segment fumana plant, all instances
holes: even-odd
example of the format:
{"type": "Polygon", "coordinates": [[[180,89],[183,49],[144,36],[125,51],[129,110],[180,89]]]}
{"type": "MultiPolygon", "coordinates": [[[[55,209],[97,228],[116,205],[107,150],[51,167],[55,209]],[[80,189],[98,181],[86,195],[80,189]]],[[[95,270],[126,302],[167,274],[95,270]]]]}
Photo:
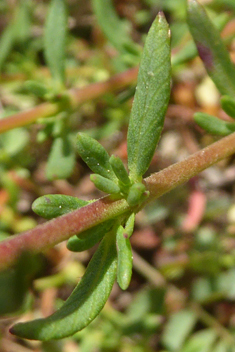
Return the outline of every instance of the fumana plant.
{"type": "MultiPolygon", "coordinates": [[[[216,162],[235,152],[235,135],[228,136],[185,160],[145,179],[143,177],[149,166],[159,140],[170,95],[171,71],[170,30],[163,13],[159,13],[152,25],[145,42],[139,70],[138,79],[129,125],[127,139],[128,171],[121,159],[113,155],[109,155],[102,145],[84,133],[79,133],[76,138],[76,146],[78,153],[94,174],[89,177],[96,187],[109,195],[98,200],[86,201],[69,196],[57,195],[48,195],[38,198],[33,204],[33,210],[39,215],[51,221],[17,237],[0,242],[0,267],[5,268],[14,262],[22,249],[35,253],[68,238],[67,246],[70,251],[83,251],[100,242],[98,247],[89,264],[84,275],[70,296],[61,308],[49,317],[15,325],[10,329],[11,333],[23,338],[41,340],[60,339],[71,335],[84,328],[99,314],[108,298],[115,280],[123,290],[127,289],[131,279],[132,269],[132,256],[130,240],[134,227],[135,215],[144,205],[192,177],[216,162]]],[[[225,96],[222,100],[223,107],[233,118],[234,112],[235,70],[222,43],[218,39],[219,35],[209,21],[200,5],[194,0],[188,0],[188,22],[200,54],[210,75],[225,96]]],[[[64,74],[62,68],[59,75],[53,73],[60,87],[64,74]]],[[[233,131],[231,127],[226,135],[233,131]]],[[[59,63],[62,57],[58,57],[59,63]]]]}

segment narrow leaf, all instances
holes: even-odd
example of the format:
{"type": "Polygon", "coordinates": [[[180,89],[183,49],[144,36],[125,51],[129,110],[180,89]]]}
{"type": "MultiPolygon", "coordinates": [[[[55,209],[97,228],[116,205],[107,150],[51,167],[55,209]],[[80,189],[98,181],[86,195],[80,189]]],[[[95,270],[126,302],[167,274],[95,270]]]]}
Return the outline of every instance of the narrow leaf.
{"type": "Polygon", "coordinates": [[[162,13],[159,14],[153,23],[146,40],[140,65],[138,77],[138,81],[131,114],[128,132],[127,142],[128,146],[128,164],[131,178],[140,182],[142,176],[147,170],[152,158],[163,127],[165,114],[170,95],[170,34],[168,25],[162,13]]]}
{"type": "MultiPolygon", "coordinates": [[[[197,56],[197,49],[195,44],[193,40],[189,40],[188,42],[183,44],[181,49],[172,56],[172,61],[171,59],[172,66],[174,66],[182,64],[185,62],[187,62],[197,56]]],[[[213,19],[213,23],[218,30],[220,32],[221,32],[230,19],[230,16],[226,13],[222,13],[213,19]]]]}
{"type": "Polygon", "coordinates": [[[135,213],[132,213],[128,218],[125,225],[125,231],[128,235],[129,238],[132,234],[134,229],[135,219],[135,213]]]}
{"type": "Polygon", "coordinates": [[[232,123],[224,121],[214,116],[204,113],[199,112],[194,114],[194,119],[199,126],[204,129],[208,132],[212,134],[221,135],[225,136],[235,131],[235,123],[232,123]]]}
{"type": "Polygon", "coordinates": [[[71,251],[77,252],[81,252],[86,250],[92,247],[102,239],[106,233],[110,230],[114,223],[113,219],[112,221],[111,219],[100,224],[80,233],[80,234],[73,236],[68,240],[67,244],[67,248],[71,251]]]}
{"type": "Polygon", "coordinates": [[[116,240],[118,258],[117,271],[117,281],[119,285],[122,290],[126,290],[129,286],[132,274],[132,267],[133,259],[131,246],[128,234],[127,234],[122,226],[119,226],[117,231],[116,240]]]}
{"type": "Polygon", "coordinates": [[[131,184],[128,174],[124,165],[122,161],[119,157],[114,157],[116,156],[112,155],[109,160],[113,170],[115,174],[119,180],[123,185],[130,186],[131,184]]]}
{"type": "Polygon", "coordinates": [[[235,92],[235,69],[230,59],[229,54],[220,36],[219,32],[207,15],[203,7],[195,0],[188,0],[188,25],[197,47],[200,58],[201,58],[208,73],[216,85],[221,94],[228,95],[234,98],[235,92]]]}
{"type": "Polygon", "coordinates": [[[104,148],[99,142],[94,139],[83,133],[78,133],[77,140],[77,149],[79,154],[83,160],[93,172],[98,174],[111,180],[118,181],[113,171],[109,161],[109,156],[104,148]]]}
{"type": "Polygon", "coordinates": [[[223,96],[221,99],[221,104],[222,108],[227,114],[233,118],[235,118],[235,100],[232,98],[228,96],[223,96]]]}
{"type": "Polygon", "coordinates": [[[0,71],[12,49],[17,42],[21,44],[29,38],[30,34],[30,28],[31,24],[29,2],[25,0],[20,0],[15,8],[15,12],[13,18],[4,30],[1,35],[0,44],[0,71]]]}
{"type": "Polygon", "coordinates": [[[121,191],[119,186],[114,182],[98,174],[92,174],[90,177],[91,180],[98,189],[104,192],[111,194],[119,194],[120,192],[121,191]]]}
{"type": "Polygon", "coordinates": [[[11,51],[15,41],[15,25],[13,21],[8,24],[8,25],[4,30],[2,33],[0,41],[0,69],[1,71],[2,67],[6,60],[8,56],[11,51]]]}
{"type": "Polygon", "coordinates": [[[60,339],[71,335],[87,326],[99,314],[107,300],[111,291],[116,275],[116,250],[114,238],[110,232],[102,241],[97,251],[90,262],[82,279],[69,298],[59,310],[50,316],[44,319],[39,319],[25,323],[18,323],[11,328],[10,332],[20,337],[29,339],[40,340],[60,339]]]}
{"type": "Polygon", "coordinates": [[[45,50],[45,58],[53,79],[62,85],[65,81],[65,48],[66,44],[67,24],[68,18],[67,14],[66,1],[64,0],[52,0],[50,6],[46,21],[45,28],[44,42],[45,50]]]}
{"type": "Polygon", "coordinates": [[[89,204],[89,202],[84,200],[79,199],[76,197],[58,194],[48,194],[50,195],[45,195],[36,199],[33,203],[32,206],[32,210],[38,215],[42,217],[47,219],[51,219],[62,215],[65,214],[89,204]]]}
{"type": "Polygon", "coordinates": [[[52,147],[50,153],[46,169],[46,175],[49,180],[62,179],[69,177],[72,174],[75,162],[75,156],[74,147],[72,141],[72,135],[63,135],[65,136],[58,137],[54,139],[52,147]]]}

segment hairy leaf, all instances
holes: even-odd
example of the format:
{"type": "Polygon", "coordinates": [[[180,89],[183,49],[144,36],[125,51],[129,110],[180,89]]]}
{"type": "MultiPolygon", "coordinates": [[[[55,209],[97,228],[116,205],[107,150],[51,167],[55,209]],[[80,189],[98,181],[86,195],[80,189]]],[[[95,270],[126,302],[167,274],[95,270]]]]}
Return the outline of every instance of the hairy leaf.
{"type": "Polygon", "coordinates": [[[100,312],[108,298],[116,277],[116,269],[117,259],[115,241],[115,237],[109,233],[104,238],[89,264],[85,273],[82,279],[69,298],[59,310],[50,316],[44,319],[39,319],[25,323],[18,323],[11,328],[10,332],[20,337],[29,339],[42,340],[60,339],[71,335],[87,326],[100,312]]]}
{"type": "Polygon", "coordinates": [[[152,158],[163,127],[165,114],[170,95],[170,75],[171,71],[170,62],[170,34],[168,25],[163,14],[159,13],[152,26],[148,34],[144,48],[139,70],[137,86],[132,109],[128,131],[127,143],[128,145],[128,165],[130,172],[130,177],[134,180],[140,181],[142,176],[147,170],[152,158]]]}
{"type": "Polygon", "coordinates": [[[129,286],[132,274],[132,264],[133,260],[131,246],[128,234],[126,233],[124,228],[120,225],[118,228],[116,238],[117,252],[118,256],[117,273],[117,281],[119,285],[122,290],[126,290],[129,286]]]}
{"type": "Polygon", "coordinates": [[[119,186],[114,182],[104,177],[97,174],[92,174],[90,177],[91,180],[98,189],[104,192],[111,194],[117,194],[121,191],[119,186]]]}
{"type": "Polygon", "coordinates": [[[52,0],[50,5],[49,12],[47,16],[45,27],[44,43],[45,49],[45,58],[53,79],[62,85],[65,80],[65,48],[66,44],[67,24],[68,18],[67,14],[66,1],[64,0],[52,0]]]}
{"type": "Polygon", "coordinates": [[[58,194],[48,194],[50,195],[45,195],[36,199],[33,203],[32,206],[32,210],[38,215],[47,219],[51,219],[62,215],[65,214],[89,204],[89,202],[84,200],[79,199],[76,197],[58,194]]]}
{"type": "Polygon", "coordinates": [[[216,85],[221,94],[228,95],[234,98],[235,92],[235,69],[230,59],[229,54],[220,36],[219,32],[207,15],[203,7],[195,0],[188,0],[188,25],[197,47],[200,58],[201,58],[208,73],[216,85]]]}
{"type": "Polygon", "coordinates": [[[128,186],[132,185],[131,184],[128,174],[124,165],[123,164],[122,160],[118,157],[116,157],[113,155],[112,155],[109,160],[113,170],[115,174],[121,183],[122,184],[128,186]]]}
{"type": "Polygon", "coordinates": [[[118,181],[113,171],[109,161],[109,156],[107,152],[104,148],[99,142],[94,139],[83,133],[78,133],[77,140],[77,149],[79,154],[83,160],[93,172],[98,174],[111,180],[118,181]]]}

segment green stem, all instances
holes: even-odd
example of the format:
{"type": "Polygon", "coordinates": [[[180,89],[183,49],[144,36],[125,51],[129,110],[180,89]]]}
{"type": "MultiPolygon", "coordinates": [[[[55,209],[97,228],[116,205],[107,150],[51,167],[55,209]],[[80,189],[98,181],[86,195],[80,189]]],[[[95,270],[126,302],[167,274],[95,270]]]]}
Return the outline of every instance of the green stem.
{"type": "MultiPolygon", "coordinates": [[[[60,217],[47,222],[27,232],[13,236],[6,240],[0,242],[0,269],[4,269],[14,263],[22,250],[29,250],[34,253],[40,252],[58,243],[67,239],[73,235],[111,218],[117,217],[130,210],[128,203],[123,199],[114,201],[108,196],[91,204],[60,217]]],[[[146,186],[150,193],[147,203],[159,197],[165,193],[182,184],[205,169],[223,159],[235,153],[235,132],[217,142],[181,161],[159,172],[152,175],[144,180],[146,186]]]]}

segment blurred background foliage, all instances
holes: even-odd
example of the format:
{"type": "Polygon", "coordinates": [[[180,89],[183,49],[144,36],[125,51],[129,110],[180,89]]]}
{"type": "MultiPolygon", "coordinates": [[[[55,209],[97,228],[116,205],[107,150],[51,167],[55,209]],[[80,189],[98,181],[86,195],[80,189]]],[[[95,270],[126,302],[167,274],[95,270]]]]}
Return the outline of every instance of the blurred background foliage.
{"type": "MultiPolygon", "coordinates": [[[[46,102],[59,102],[61,109],[52,116],[41,118],[29,126],[14,128],[0,135],[0,240],[34,227],[43,221],[32,212],[31,204],[39,196],[50,193],[57,193],[77,196],[86,200],[95,198],[101,195],[89,180],[89,170],[74,152],[74,135],[82,130],[99,140],[109,151],[127,161],[126,135],[135,82],[113,93],[108,91],[99,99],[88,100],[73,110],[65,92],[71,88],[81,88],[95,82],[101,82],[138,64],[147,31],[159,10],[163,10],[170,25],[172,33],[172,95],[161,140],[148,173],[157,172],[218,139],[198,128],[193,119],[193,113],[199,111],[218,116],[226,121],[230,121],[220,105],[220,96],[213,82],[209,79],[197,53],[186,23],[186,0],[95,0],[91,1],[67,0],[63,29],[56,20],[53,28],[46,22],[54,1],[28,0],[0,0],[0,119],[4,118],[46,102]],[[48,36],[55,37],[55,47],[51,48],[47,43],[48,36]],[[56,46],[56,30],[65,39],[56,46]],[[53,55],[58,48],[58,56],[53,55]]],[[[156,351],[169,352],[220,352],[235,351],[235,212],[234,195],[235,167],[233,157],[205,171],[186,184],[163,196],[138,214],[135,230],[131,240],[134,250],[134,273],[130,287],[124,293],[116,285],[107,304],[100,315],[89,327],[65,340],[43,343],[21,340],[9,335],[8,326],[19,318],[27,320],[52,313],[69,296],[82,274],[94,250],[78,253],[69,252],[63,242],[36,258],[25,252],[14,269],[0,273],[0,351],[91,352],[95,351],[146,352],[156,351]]],[[[200,1],[219,30],[235,61],[235,6],[233,0],[200,1]]]]}

